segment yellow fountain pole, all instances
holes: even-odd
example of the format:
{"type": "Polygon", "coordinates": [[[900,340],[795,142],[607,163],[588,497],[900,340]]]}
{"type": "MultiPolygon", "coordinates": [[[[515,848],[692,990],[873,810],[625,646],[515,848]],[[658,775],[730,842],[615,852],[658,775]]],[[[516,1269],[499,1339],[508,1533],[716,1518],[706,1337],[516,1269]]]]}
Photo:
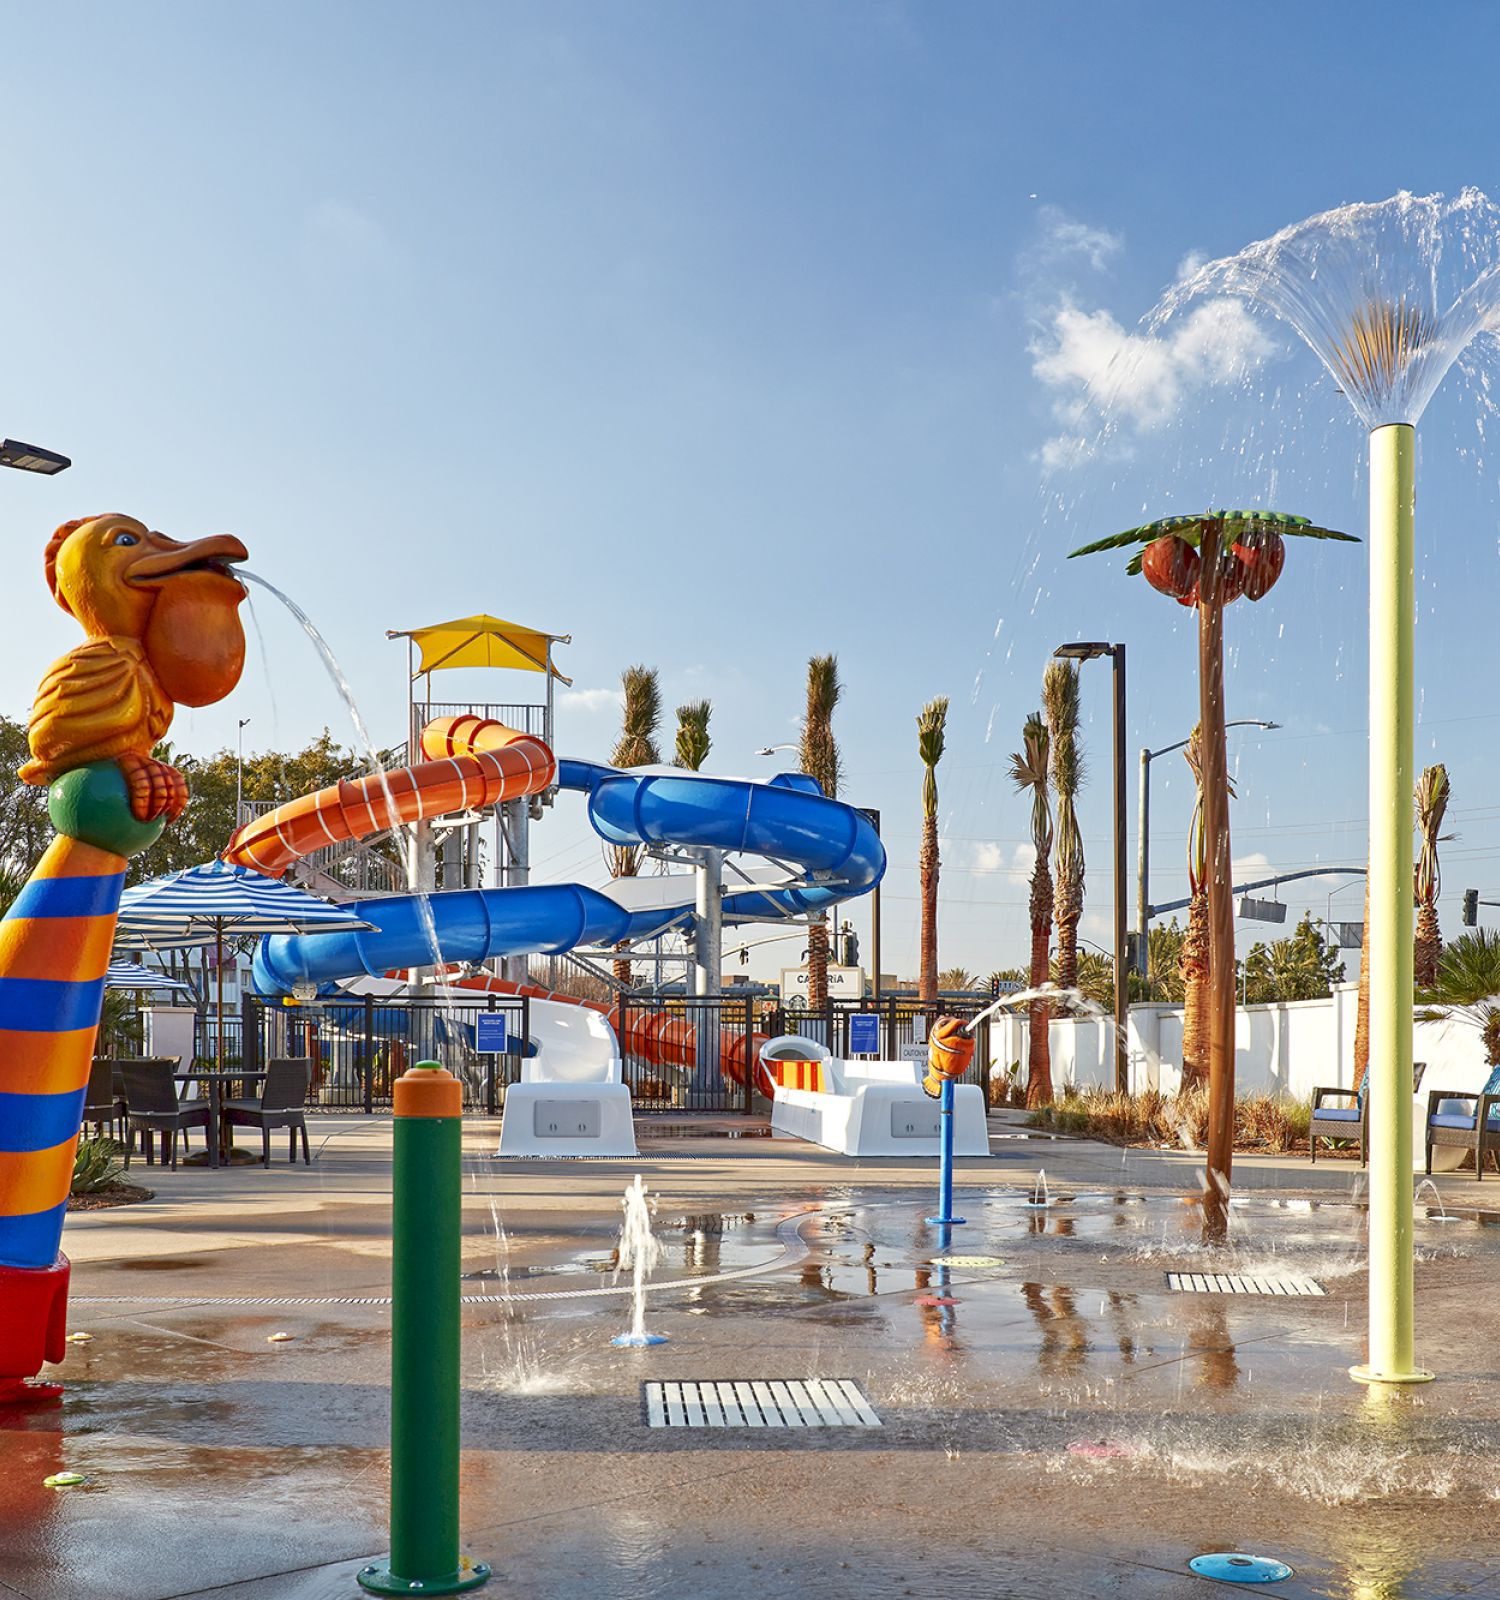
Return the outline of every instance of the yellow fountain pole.
{"type": "Polygon", "coordinates": [[[1366,1098],[1369,1135],[1369,1244],[1367,1361],[1350,1372],[1362,1382],[1405,1383],[1428,1381],[1433,1375],[1415,1365],[1412,1165],[1413,1045],[1413,923],[1412,804],[1414,761],[1414,426],[1400,423],[1378,427],[1371,432],[1370,523],[1370,604],[1369,1079],[1366,1098]]]}

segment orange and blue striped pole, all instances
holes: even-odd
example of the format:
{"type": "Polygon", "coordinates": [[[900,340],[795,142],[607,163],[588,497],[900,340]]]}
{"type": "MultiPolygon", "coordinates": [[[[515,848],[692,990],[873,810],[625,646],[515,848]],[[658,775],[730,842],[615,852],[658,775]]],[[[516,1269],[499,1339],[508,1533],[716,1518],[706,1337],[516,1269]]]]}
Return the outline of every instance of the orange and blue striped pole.
{"type": "Polygon", "coordinates": [[[114,763],[97,763],[68,772],[51,787],[48,806],[58,834],[0,923],[0,1403],[55,1397],[58,1387],[28,1383],[46,1363],[64,1358],[69,1267],[60,1247],[82,1114],[127,858],[160,835],[162,823],[138,823],[130,813],[124,781],[114,763]]]}

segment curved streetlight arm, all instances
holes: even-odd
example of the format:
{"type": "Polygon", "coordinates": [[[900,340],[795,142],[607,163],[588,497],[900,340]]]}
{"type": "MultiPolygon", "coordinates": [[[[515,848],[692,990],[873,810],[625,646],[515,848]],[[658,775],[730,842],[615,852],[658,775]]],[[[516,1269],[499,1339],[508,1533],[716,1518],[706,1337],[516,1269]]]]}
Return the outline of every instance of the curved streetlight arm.
{"type": "MultiPolygon", "coordinates": [[[[1142,749],[1142,760],[1147,763],[1161,756],[1186,747],[1192,741],[1190,736],[1160,749],[1153,751],[1142,749]]],[[[1267,730],[1278,730],[1283,726],[1273,721],[1257,719],[1236,719],[1225,723],[1225,729],[1240,726],[1252,726],[1267,730]]]]}
{"type": "MultiPolygon", "coordinates": [[[[1270,887],[1307,878],[1346,875],[1365,876],[1368,868],[1350,866],[1307,869],[1233,885],[1230,892],[1234,895],[1240,895],[1259,888],[1270,887]]],[[[1182,899],[1149,907],[1148,911],[1152,917],[1168,912],[1187,908],[1191,903],[1191,899],[1182,899]]]]}

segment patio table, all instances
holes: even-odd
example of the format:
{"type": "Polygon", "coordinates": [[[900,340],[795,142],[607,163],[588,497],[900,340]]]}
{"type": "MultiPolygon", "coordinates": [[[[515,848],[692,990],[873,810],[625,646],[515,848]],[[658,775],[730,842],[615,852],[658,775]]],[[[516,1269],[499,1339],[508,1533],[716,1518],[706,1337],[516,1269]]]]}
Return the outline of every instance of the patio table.
{"type": "Polygon", "coordinates": [[[221,1120],[222,1089],[224,1084],[234,1082],[263,1082],[267,1076],[266,1072],[248,1071],[237,1069],[191,1071],[173,1074],[174,1081],[181,1083],[201,1083],[207,1085],[212,1136],[206,1141],[209,1167],[216,1168],[228,1157],[229,1146],[224,1139],[224,1130],[221,1120]]]}

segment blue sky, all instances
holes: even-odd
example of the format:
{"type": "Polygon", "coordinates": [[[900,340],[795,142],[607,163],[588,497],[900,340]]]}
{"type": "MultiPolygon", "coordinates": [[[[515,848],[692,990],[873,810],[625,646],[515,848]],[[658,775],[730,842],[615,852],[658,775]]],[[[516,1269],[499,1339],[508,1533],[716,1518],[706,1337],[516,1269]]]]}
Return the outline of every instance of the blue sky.
{"type": "MultiPolygon", "coordinates": [[[[1264,501],[1360,533],[1365,522],[1361,431],[1308,356],[1276,328],[1230,317],[1166,335],[1121,403],[1116,448],[1064,465],[1085,383],[1191,257],[1216,256],[1341,201],[1500,184],[1493,114],[1483,96],[1454,92],[1453,58],[1492,55],[1500,22],[1486,5],[1437,4],[1425,14],[1426,49],[1401,52],[1397,108],[1373,111],[1408,10],[1336,3],[1299,10],[1295,27],[1191,5],[555,4],[60,7],[13,17],[0,67],[0,138],[6,151],[0,431],[68,451],[78,465],[54,481],[4,474],[0,527],[14,572],[0,648],[0,706],[21,714],[43,667],[77,637],[40,585],[40,550],[52,525],[92,510],[126,509],[179,536],[229,529],[323,627],[379,740],[400,737],[404,654],[384,632],[480,609],[572,635],[559,746],[598,757],[613,739],[617,674],[636,659],[659,667],[668,705],[704,693],[715,701],[715,770],[754,771],[754,747],[794,736],[807,654],[836,650],[848,691],[838,721],[850,799],[882,808],[891,849],[885,966],[914,967],[919,777],[913,717],[933,693],[954,697],[945,767],[942,961],[985,970],[1024,959],[1026,813],[1004,772],[1051,646],[1070,637],[1125,638],[1131,652],[1132,860],[1135,750],[1183,737],[1197,715],[1190,618],[1103,559],[1066,565],[1067,549],[1147,515],[1264,501]],[[1222,393],[1206,381],[1224,361],[1248,362],[1253,381],[1222,393]]],[[[1364,857],[1365,571],[1362,549],[1296,547],[1274,595],[1231,611],[1230,715],[1279,720],[1284,732],[1239,735],[1235,856],[1269,871],[1364,857]]],[[[1450,932],[1466,884],[1500,898],[1487,657],[1497,571],[1496,484],[1469,399],[1454,381],[1427,413],[1419,481],[1421,760],[1447,759],[1454,785],[1443,911],[1450,932]]],[[[348,726],[308,647],[271,601],[257,601],[270,671],[257,652],[233,701],[180,718],[173,736],[192,749],[231,745],[238,715],[254,748],[348,726]]],[[[1107,940],[1110,879],[1107,672],[1087,667],[1089,938],[1107,940]]],[[[1153,793],[1154,896],[1179,894],[1189,784],[1176,756],[1159,763],[1153,793]]],[[[599,880],[599,855],[565,800],[532,845],[539,875],[599,880]]],[[[528,680],[453,676],[447,693],[518,699],[528,680]]],[[[1289,900],[1324,913],[1331,883],[1289,900]]],[[[1358,917],[1357,889],[1333,900],[1334,915],[1358,917]]]]}

